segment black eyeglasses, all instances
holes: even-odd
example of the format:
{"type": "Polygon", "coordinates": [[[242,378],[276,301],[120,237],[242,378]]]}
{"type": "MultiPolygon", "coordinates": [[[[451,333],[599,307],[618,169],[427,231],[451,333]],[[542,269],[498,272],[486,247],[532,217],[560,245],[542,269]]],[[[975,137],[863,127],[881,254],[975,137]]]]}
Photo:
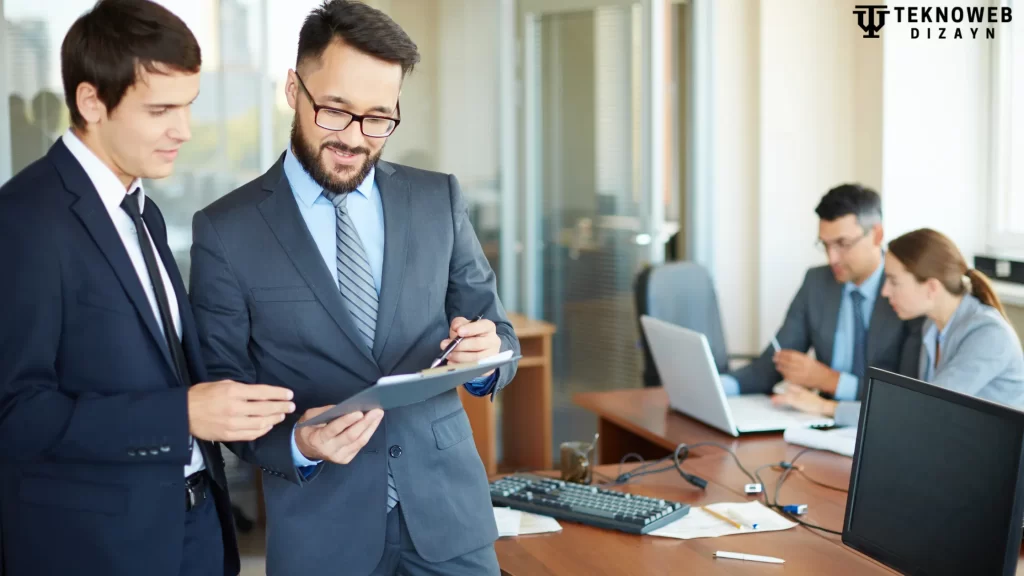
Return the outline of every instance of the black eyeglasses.
{"type": "Polygon", "coordinates": [[[815,244],[818,249],[826,253],[833,249],[842,254],[850,250],[851,248],[870,235],[872,229],[866,229],[862,235],[854,238],[841,238],[834,241],[825,241],[819,238],[815,244]]]}
{"type": "MultiPolygon", "coordinates": [[[[299,85],[309,100],[314,111],[314,121],[321,128],[332,131],[343,131],[353,122],[357,122],[363,135],[373,138],[382,138],[390,136],[400,123],[400,119],[371,115],[360,115],[330,107],[318,105],[296,72],[296,76],[299,85]]],[[[396,104],[396,112],[400,117],[400,104],[396,104]]]]}

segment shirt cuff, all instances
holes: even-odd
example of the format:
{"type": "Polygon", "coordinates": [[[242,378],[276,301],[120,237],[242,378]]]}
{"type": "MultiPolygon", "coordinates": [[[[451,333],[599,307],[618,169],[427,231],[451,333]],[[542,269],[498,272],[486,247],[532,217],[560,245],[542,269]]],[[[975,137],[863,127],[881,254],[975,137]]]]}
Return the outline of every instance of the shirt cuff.
{"type": "Polygon", "coordinates": [[[840,376],[835,393],[833,396],[835,400],[856,400],[859,387],[859,378],[853,374],[842,372],[840,376]]]}
{"type": "Polygon", "coordinates": [[[482,376],[464,384],[465,389],[473,396],[482,397],[490,394],[498,379],[499,369],[497,369],[489,376],[482,376]]]}
{"type": "Polygon", "coordinates": [[[858,426],[859,422],[861,403],[859,402],[842,401],[837,404],[833,419],[836,425],[842,427],[854,427],[858,426]]]}
{"type": "Polygon", "coordinates": [[[298,448],[295,438],[295,430],[293,429],[291,437],[291,450],[293,462],[296,468],[298,468],[304,477],[308,477],[314,467],[318,465],[323,461],[312,461],[305,457],[298,448]]]}
{"type": "Polygon", "coordinates": [[[741,393],[738,381],[733,376],[724,374],[719,377],[726,396],[739,396],[741,393]]]}

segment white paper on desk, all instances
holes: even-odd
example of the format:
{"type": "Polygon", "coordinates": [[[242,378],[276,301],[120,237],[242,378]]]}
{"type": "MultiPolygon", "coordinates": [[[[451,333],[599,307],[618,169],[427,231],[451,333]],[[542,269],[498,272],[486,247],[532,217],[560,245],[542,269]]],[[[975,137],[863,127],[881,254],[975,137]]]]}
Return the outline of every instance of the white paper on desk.
{"type": "Polygon", "coordinates": [[[553,518],[502,507],[495,507],[493,509],[500,537],[557,532],[562,529],[559,523],[553,518]]]}
{"type": "Polygon", "coordinates": [[[499,537],[510,536],[518,536],[521,522],[521,512],[507,507],[494,507],[493,510],[499,534],[499,537]]]}
{"type": "Polygon", "coordinates": [[[830,451],[849,457],[854,456],[857,434],[857,427],[846,427],[827,430],[818,430],[811,428],[803,428],[795,427],[784,430],[784,440],[789,443],[816,449],[830,451]]]}
{"type": "Polygon", "coordinates": [[[749,526],[757,523],[757,528],[738,528],[706,512],[702,508],[693,506],[686,516],[653,532],[649,535],[680,539],[713,538],[723,536],[785,530],[795,527],[799,524],[790,521],[756,501],[741,503],[720,503],[709,505],[712,510],[749,526]]]}
{"type": "Polygon", "coordinates": [[[557,520],[551,517],[522,512],[520,518],[519,535],[537,534],[555,532],[563,530],[557,520]]]}

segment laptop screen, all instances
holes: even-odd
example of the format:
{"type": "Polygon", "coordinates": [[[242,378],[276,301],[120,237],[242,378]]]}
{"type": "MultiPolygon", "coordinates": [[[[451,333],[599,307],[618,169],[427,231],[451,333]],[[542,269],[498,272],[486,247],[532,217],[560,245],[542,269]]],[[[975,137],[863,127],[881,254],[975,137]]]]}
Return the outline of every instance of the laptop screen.
{"type": "Polygon", "coordinates": [[[1020,502],[1022,450],[1024,443],[1024,415],[1018,411],[874,369],[862,413],[843,538],[846,543],[907,574],[1015,574],[1019,550],[1023,514],[1020,502]]]}

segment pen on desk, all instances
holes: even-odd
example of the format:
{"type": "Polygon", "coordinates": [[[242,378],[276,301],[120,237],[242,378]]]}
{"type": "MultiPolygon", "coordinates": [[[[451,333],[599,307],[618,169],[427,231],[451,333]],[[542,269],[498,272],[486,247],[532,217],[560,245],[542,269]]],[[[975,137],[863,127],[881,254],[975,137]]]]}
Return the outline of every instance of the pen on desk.
{"type": "MultiPolygon", "coordinates": [[[[445,361],[452,351],[460,344],[464,337],[459,336],[450,342],[443,352],[431,364],[430,368],[436,368],[445,361]]],[[[483,319],[483,315],[479,315],[469,322],[471,323],[479,321],[483,319]]]]}
{"type": "Polygon", "coordinates": [[[729,552],[717,551],[714,555],[715,558],[721,558],[756,562],[780,564],[784,564],[786,562],[782,559],[771,557],[729,552]]]}
{"type": "Polygon", "coordinates": [[[714,517],[727,523],[728,523],[738,529],[743,529],[744,526],[732,519],[711,509],[707,506],[703,506],[702,509],[703,510],[714,517]]]}

